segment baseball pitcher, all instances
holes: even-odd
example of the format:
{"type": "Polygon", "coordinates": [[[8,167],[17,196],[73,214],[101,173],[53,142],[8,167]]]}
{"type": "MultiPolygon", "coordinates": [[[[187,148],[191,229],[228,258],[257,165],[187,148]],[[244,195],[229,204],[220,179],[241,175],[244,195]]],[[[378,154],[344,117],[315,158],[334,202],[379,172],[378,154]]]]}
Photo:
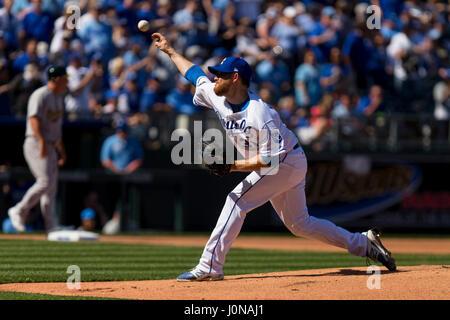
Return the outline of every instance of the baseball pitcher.
{"type": "Polygon", "coordinates": [[[26,130],[26,136],[23,147],[25,159],[36,181],[26,193],[20,202],[8,210],[8,214],[15,229],[20,232],[25,232],[25,223],[24,219],[27,212],[39,202],[45,222],[45,227],[47,232],[57,227],[56,204],[56,197],[58,181],[58,166],[64,165],[66,161],[66,154],[62,139],[63,103],[63,98],[61,94],[67,90],[67,76],[65,67],[59,66],[51,66],[47,72],[48,81],[46,85],[34,91],[30,97],[28,103],[26,130]]]}
{"type": "Polygon", "coordinates": [[[289,130],[280,119],[278,113],[255,93],[248,89],[253,71],[244,59],[237,57],[227,57],[219,65],[207,67],[214,76],[214,82],[211,82],[201,69],[175,51],[161,34],[155,32],[152,37],[157,48],[166,53],[177,67],[180,73],[196,87],[194,104],[212,109],[218,116],[227,135],[244,158],[236,161],[227,167],[228,172],[237,171],[252,172],[228,194],[220,216],[197,266],[178,277],[178,281],[223,280],[223,271],[226,255],[240,231],[247,213],[269,201],[285,225],[294,235],[316,239],[335,246],[347,249],[349,253],[363,257],[368,257],[383,264],[390,270],[396,270],[395,262],[390,253],[381,243],[378,232],[374,229],[361,233],[352,233],[328,221],[310,216],[307,208],[305,194],[305,178],[307,171],[307,161],[306,156],[294,133],[289,130]],[[250,131],[259,136],[256,145],[256,153],[246,152],[252,143],[249,139],[250,131]]]}

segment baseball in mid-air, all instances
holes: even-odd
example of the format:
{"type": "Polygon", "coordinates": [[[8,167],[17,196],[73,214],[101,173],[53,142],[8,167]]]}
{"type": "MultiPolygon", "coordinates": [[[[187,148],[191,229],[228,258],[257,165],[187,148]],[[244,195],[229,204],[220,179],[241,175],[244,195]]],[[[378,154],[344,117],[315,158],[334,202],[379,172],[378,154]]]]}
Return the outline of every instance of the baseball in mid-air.
{"type": "Polygon", "coordinates": [[[147,32],[150,28],[150,25],[148,21],[146,20],[140,20],[138,23],[138,29],[143,32],[147,32]]]}

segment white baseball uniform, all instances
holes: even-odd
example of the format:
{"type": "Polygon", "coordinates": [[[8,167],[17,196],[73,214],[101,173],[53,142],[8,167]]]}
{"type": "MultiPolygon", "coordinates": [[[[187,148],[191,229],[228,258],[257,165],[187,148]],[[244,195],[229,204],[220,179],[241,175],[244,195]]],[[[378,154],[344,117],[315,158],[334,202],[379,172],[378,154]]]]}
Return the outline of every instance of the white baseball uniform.
{"type": "Polygon", "coordinates": [[[309,216],[305,196],[305,178],[307,170],[307,160],[304,152],[298,144],[298,139],[282,122],[277,112],[260,98],[257,94],[249,90],[250,100],[242,111],[234,113],[229,103],[222,97],[216,95],[213,89],[215,84],[204,75],[197,79],[194,100],[195,105],[203,106],[214,110],[219,118],[227,135],[233,142],[236,148],[244,157],[250,131],[260,133],[264,131],[269,132],[266,138],[258,141],[258,149],[262,156],[279,156],[279,166],[268,169],[264,175],[262,170],[252,172],[228,194],[218,221],[205,247],[199,263],[196,268],[205,272],[222,274],[226,256],[234,241],[240,231],[247,213],[269,201],[287,228],[295,235],[319,240],[335,246],[347,249],[351,254],[366,257],[367,237],[359,233],[351,233],[327,220],[319,219],[309,216]],[[275,140],[279,143],[269,143],[275,140]],[[274,175],[272,170],[278,170],[274,175]]]}

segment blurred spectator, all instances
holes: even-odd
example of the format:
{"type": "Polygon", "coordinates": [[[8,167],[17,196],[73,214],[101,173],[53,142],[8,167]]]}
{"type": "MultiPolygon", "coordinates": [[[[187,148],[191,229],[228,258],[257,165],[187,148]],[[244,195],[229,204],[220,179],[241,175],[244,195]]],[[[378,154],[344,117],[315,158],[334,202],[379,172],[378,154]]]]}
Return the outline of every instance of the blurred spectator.
{"type": "Polygon", "coordinates": [[[196,17],[196,12],[198,8],[198,0],[187,0],[184,5],[182,9],[176,11],[173,16],[173,22],[176,29],[179,33],[179,38],[177,42],[181,47],[185,47],[190,42],[190,38],[195,36],[196,30],[196,25],[200,22],[200,18],[196,17]]]}
{"type": "Polygon", "coordinates": [[[141,1],[137,3],[137,6],[136,17],[138,21],[143,20],[152,21],[157,18],[156,7],[156,1],[141,1]]]}
{"type": "Polygon", "coordinates": [[[67,112],[79,117],[85,117],[90,113],[89,104],[89,100],[91,92],[91,87],[94,77],[103,77],[103,68],[99,61],[92,60],[89,68],[83,67],[82,62],[82,58],[77,54],[73,54],[70,59],[70,63],[67,68],[68,80],[68,93],[65,98],[65,108],[67,112]]]}
{"type": "Polygon", "coordinates": [[[37,47],[38,43],[36,39],[31,38],[27,42],[24,52],[20,53],[14,61],[12,65],[14,75],[16,75],[23,72],[26,65],[32,63],[36,63],[40,67],[41,71],[47,63],[46,59],[39,57],[37,51],[37,47]]]}
{"type": "Polygon", "coordinates": [[[128,110],[126,113],[133,114],[139,111],[139,95],[137,83],[137,76],[133,73],[128,73],[123,87],[118,98],[118,106],[119,110],[128,110]]]}
{"type": "Polygon", "coordinates": [[[235,28],[236,32],[236,45],[234,50],[234,54],[243,57],[250,65],[254,65],[261,61],[263,61],[268,58],[269,54],[265,52],[257,45],[256,36],[254,29],[249,23],[250,23],[248,19],[242,18],[239,22],[238,26],[235,28]]]}
{"type": "MultiPolygon", "coordinates": [[[[127,27],[126,20],[122,19],[121,19],[116,23],[118,24],[113,25],[112,34],[112,41],[118,53],[123,53],[121,52],[125,51],[129,44],[130,38],[131,40],[131,35],[127,27]]],[[[115,56],[117,57],[117,53],[115,56]]]]}
{"type": "Polygon", "coordinates": [[[126,67],[125,64],[123,57],[119,56],[109,61],[108,69],[109,75],[108,83],[109,87],[113,90],[121,90],[126,79],[127,73],[126,67]]]}
{"type": "Polygon", "coordinates": [[[333,99],[331,95],[325,94],[320,101],[318,105],[313,106],[310,111],[310,118],[308,123],[304,121],[300,122],[296,130],[296,132],[302,144],[308,145],[311,144],[315,151],[320,151],[323,147],[321,139],[327,132],[331,129],[332,125],[331,113],[333,108],[333,99]]]}
{"type": "Polygon", "coordinates": [[[124,122],[119,122],[115,127],[116,133],[108,137],[103,143],[101,150],[101,160],[102,166],[112,173],[119,174],[127,174],[132,173],[141,167],[143,159],[143,153],[142,148],[137,140],[129,136],[129,126],[124,122]]]}
{"type": "Polygon", "coordinates": [[[220,64],[223,59],[228,56],[229,56],[229,53],[227,49],[223,47],[218,47],[218,48],[213,49],[212,56],[205,61],[201,66],[202,70],[212,79],[213,79],[214,75],[211,74],[208,69],[208,66],[212,66],[220,64]]]}
{"type": "Polygon", "coordinates": [[[365,34],[367,30],[365,23],[359,23],[345,37],[342,47],[342,54],[345,60],[346,64],[351,66],[355,77],[354,84],[357,89],[361,92],[367,89],[368,85],[367,74],[367,64],[370,59],[370,51],[365,34]]]}
{"type": "Polygon", "coordinates": [[[191,115],[198,112],[200,109],[193,104],[193,95],[191,91],[191,86],[190,82],[183,77],[178,75],[176,83],[176,87],[169,92],[166,98],[166,103],[179,113],[182,114],[191,115]]]}
{"type": "MultiPolygon", "coordinates": [[[[109,173],[122,175],[123,174],[130,174],[135,172],[142,166],[143,158],[143,151],[139,142],[134,138],[129,136],[129,126],[124,122],[119,122],[115,127],[116,133],[106,138],[102,145],[100,157],[102,165],[109,173]]],[[[126,197],[126,187],[122,179],[120,189],[114,184],[108,185],[108,199],[118,199],[114,208],[111,220],[106,223],[104,230],[109,233],[113,233],[118,231],[118,225],[121,216],[126,220],[128,219],[128,207],[126,197]]]]}
{"type": "Polygon", "coordinates": [[[279,101],[278,105],[280,109],[279,113],[282,120],[288,127],[289,129],[293,129],[298,126],[298,119],[296,114],[297,110],[297,106],[295,101],[295,97],[291,95],[290,95],[282,97],[279,101]]]}
{"type": "Polygon", "coordinates": [[[208,26],[208,33],[213,36],[217,36],[222,25],[227,27],[234,26],[233,17],[235,10],[235,8],[232,0],[202,0],[202,6],[206,13],[208,26]]]}
{"type": "Polygon", "coordinates": [[[9,95],[7,93],[7,85],[9,80],[10,80],[8,67],[7,66],[7,61],[4,59],[0,59],[0,88],[4,88],[0,94],[0,116],[9,117],[12,113],[9,95]],[[3,86],[6,85],[6,87],[3,86]]]}
{"type": "Polygon", "coordinates": [[[68,65],[70,62],[70,55],[75,54],[81,55],[81,52],[71,49],[72,32],[65,30],[62,35],[61,42],[56,45],[53,41],[50,47],[49,60],[50,63],[56,65],[68,65]]]}
{"type": "Polygon", "coordinates": [[[55,18],[51,13],[42,9],[42,0],[32,0],[32,10],[27,13],[24,17],[21,24],[21,29],[19,33],[19,40],[23,41],[24,40],[30,38],[34,38],[39,41],[43,41],[49,44],[52,36],[55,18]]]}
{"type": "Polygon", "coordinates": [[[75,22],[68,19],[74,13],[70,10],[70,6],[74,4],[72,2],[68,2],[65,6],[62,12],[62,15],[55,20],[54,25],[54,34],[51,41],[50,46],[50,54],[54,54],[63,48],[63,44],[64,40],[73,38],[74,32],[75,22]],[[74,23],[74,26],[70,25],[74,23]]]}
{"type": "Polygon", "coordinates": [[[401,31],[392,36],[389,44],[386,48],[387,56],[392,60],[393,68],[394,84],[399,92],[402,88],[404,82],[407,78],[407,71],[405,70],[404,63],[408,58],[413,46],[411,42],[409,37],[412,32],[412,28],[410,25],[406,25],[401,31]]]}
{"type": "Polygon", "coordinates": [[[79,230],[90,231],[94,231],[105,225],[107,222],[107,218],[106,213],[103,207],[100,203],[98,193],[94,191],[90,191],[85,197],[83,202],[84,208],[81,212],[80,216],[81,224],[79,230]]]}
{"type": "Polygon", "coordinates": [[[324,94],[319,103],[311,108],[310,113],[310,121],[313,126],[316,122],[325,121],[328,128],[331,128],[332,124],[331,113],[333,109],[334,101],[333,97],[329,94],[324,94]]]}
{"type": "Polygon", "coordinates": [[[386,53],[386,49],[387,42],[381,33],[377,32],[371,37],[371,41],[368,46],[370,53],[370,58],[367,63],[368,77],[368,85],[379,85],[385,88],[387,88],[392,85],[389,74],[392,74],[392,69],[389,63],[387,54],[386,53]]]}
{"type": "Polygon", "coordinates": [[[8,45],[15,48],[18,48],[19,42],[18,44],[19,23],[17,16],[13,14],[12,9],[14,2],[13,0],[3,0],[3,8],[0,9],[0,29],[3,33],[4,38],[8,45]]]}
{"type": "Polygon", "coordinates": [[[122,93],[118,90],[110,89],[106,91],[105,96],[106,104],[102,108],[102,113],[107,116],[111,118],[115,121],[119,121],[125,117],[129,112],[128,105],[122,103],[119,107],[119,97],[122,93]]]}
{"type": "Polygon", "coordinates": [[[81,211],[80,216],[81,224],[78,230],[89,231],[94,231],[96,228],[96,214],[94,210],[90,208],[86,208],[81,211]]]}
{"type": "Polygon", "coordinates": [[[322,9],[320,16],[320,20],[310,32],[308,35],[308,42],[315,54],[318,62],[321,63],[325,62],[329,56],[331,48],[336,46],[338,43],[338,35],[332,23],[332,18],[335,13],[335,9],[331,6],[327,6],[322,9]]]}
{"type": "Polygon", "coordinates": [[[365,117],[369,117],[378,112],[385,112],[386,110],[384,105],[383,92],[382,87],[375,85],[370,88],[369,94],[360,98],[356,107],[355,112],[357,115],[361,115],[365,117]]]}
{"type": "Polygon", "coordinates": [[[346,93],[344,93],[339,96],[339,98],[335,103],[331,113],[332,118],[339,119],[346,119],[350,118],[353,114],[354,111],[350,95],[346,93]]]}
{"type": "Polygon", "coordinates": [[[101,5],[94,2],[88,12],[79,19],[85,19],[82,21],[80,20],[80,29],[77,30],[77,34],[80,38],[83,44],[86,53],[89,57],[98,52],[102,54],[103,61],[106,62],[112,58],[114,54],[114,45],[112,41],[112,27],[104,22],[100,19],[101,11],[101,5]]]}
{"type": "Polygon", "coordinates": [[[271,31],[274,26],[278,21],[279,13],[275,6],[271,5],[272,6],[268,6],[264,14],[262,14],[258,17],[256,25],[256,31],[257,35],[256,44],[264,50],[270,49],[276,46],[278,42],[276,38],[271,35],[271,31]]]}
{"type": "Polygon", "coordinates": [[[136,10],[134,6],[135,2],[134,0],[123,0],[116,8],[117,15],[119,19],[123,19],[126,21],[126,25],[131,33],[138,33],[139,31],[137,28],[137,24],[138,22],[137,17],[136,10]]]}
{"type": "Polygon", "coordinates": [[[297,104],[301,107],[308,107],[317,104],[320,99],[322,95],[322,91],[320,83],[320,77],[319,70],[316,64],[316,58],[314,52],[311,50],[306,50],[304,56],[304,62],[296,69],[295,76],[295,93],[297,104]]]}
{"type": "Polygon", "coordinates": [[[151,110],[160,111],[160,110],[164,111],[167,107],[165,103],[165,98],[163,94],[160,90],[160,85],[159,80],[152,74],[148,74],[147,84],[142,93],[139,104],[140,104],[139,109],[140,113],[147,113],[151,110]]]}
{"type": "Polygon", "coordinates": [[[255,24],[258,16],[260,15],[261,11],[261,6],[264,1],[262,0],[235,0],[231,2],[234,4],[235,12],[234,17],[237,21],[243,17],[244,17],[248,18],[252,24],[255,24]]]}
{"type": "MultiPolygon", "coordinates": [[[[303,33],[308,34],[312,31],[315,26],[315,22],[313,17],[310,12],[307,11],[305,5],[301,2],[298,2],[294,3],[294,8],[295,8],[297,12],[296,16],[295,21],[296,24],[301,27],[303,33]]],[[[306,46],[306,40],[302,39],[302,44],[306,46]]]]}
{"type": "Polygon", "coordinates": [[[329,63],[323,64],[320,69],[320,83],[324,92],[331,93],[343,87],[347,87],[347,83],[344,82],[348,78],[350,70],[343,62],[341,58],[341,50],[337,47],[333,47],[330,51],[329,63]]]}
{"type": "Polygon", "coordinates": [[[256,66],[255,71],[256,80],[259,85],[266,83],[270,85],[274,89],[279,89],[278,96],[285,95],[289,93],[291,89],[291,84],[290,71],[288,66],[284,61],[279,59],[273,54],[269,54],[268,59],[263,61],[256,66]]]}
{"type": "Polygon", "coordinates": [[[435,119],[440,120],[446,120],[450,119],[450,68],[445,69],[443,68],[439,70],[439,75],[444,79],[435,84],[433,91],[433,95],[435,104],[434,111],[434,115],[435,119]]]}
{"type": "Polygon", "coordinates": [[[27,0],[14,0],[13,2],[12,10],[11,10],[14,15],[16,15],[19,20],[23,20],[24,15],[30,11],[32,6],[31,7],[31,2],[27,0]]]}
{"type": "Polygon", "coordinates": [[[8,92],[10,96],[11,107],[11,111],[14,116],[18,118],[23,118],[26,116],[28,100],[30,96],[35,90],[43,85],[43,83],[40,78],[40,72],[38,67],[35,63],[30,63],[25,66],[24,72],[16,75],[12,80],[12,81],[4,85],[0,86],[0,95],[4,93],[4,92],[8,92]]]}
{"type": "Polygon", "coordinates": [[[297,10],[292,6],[287,6],[283,11],[281,16],[278,21],[273,27],[270,31],[270,37],[277,39],[277,43],[281,48],[282,50],[280,54],[281,58],[285,59],[287,63],[296,63],[296,56],[298,49],[298,44],[297,40],[302,31],[299,26],[295,24],[295,19],[297,15],[297,10]]]}

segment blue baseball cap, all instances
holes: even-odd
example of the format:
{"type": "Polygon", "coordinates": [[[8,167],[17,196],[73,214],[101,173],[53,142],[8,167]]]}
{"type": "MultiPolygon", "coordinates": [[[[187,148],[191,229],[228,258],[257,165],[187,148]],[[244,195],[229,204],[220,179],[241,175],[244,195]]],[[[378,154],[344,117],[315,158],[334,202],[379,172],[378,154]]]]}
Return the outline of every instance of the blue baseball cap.
{"type": "Polygon", "coordinates": [[[87,219],[91,219],[95,218],[95,211],[91,208],[86,208],[84,209],[83,209],[80,215],[82,220],[87,219]]]}
{"type": "Polygon", "coordinates": [[[231,56],[233,57],[225,57],[219,65],[213,66],[208,66],[208,70],[213,74],[216,74],[217,72],[230,73],[237,73],[249,82],[252,76],[252,69],[248,63],[244,59],[237,57],[231,56]]]}
{"type": "Polygon", "coordinates": [[[114,128],[117,132],[119,130],[121,131],[128,132],[129,128],[129,127],[125,121],[122,120],[120,121],[116,124],[114,128]]]}

